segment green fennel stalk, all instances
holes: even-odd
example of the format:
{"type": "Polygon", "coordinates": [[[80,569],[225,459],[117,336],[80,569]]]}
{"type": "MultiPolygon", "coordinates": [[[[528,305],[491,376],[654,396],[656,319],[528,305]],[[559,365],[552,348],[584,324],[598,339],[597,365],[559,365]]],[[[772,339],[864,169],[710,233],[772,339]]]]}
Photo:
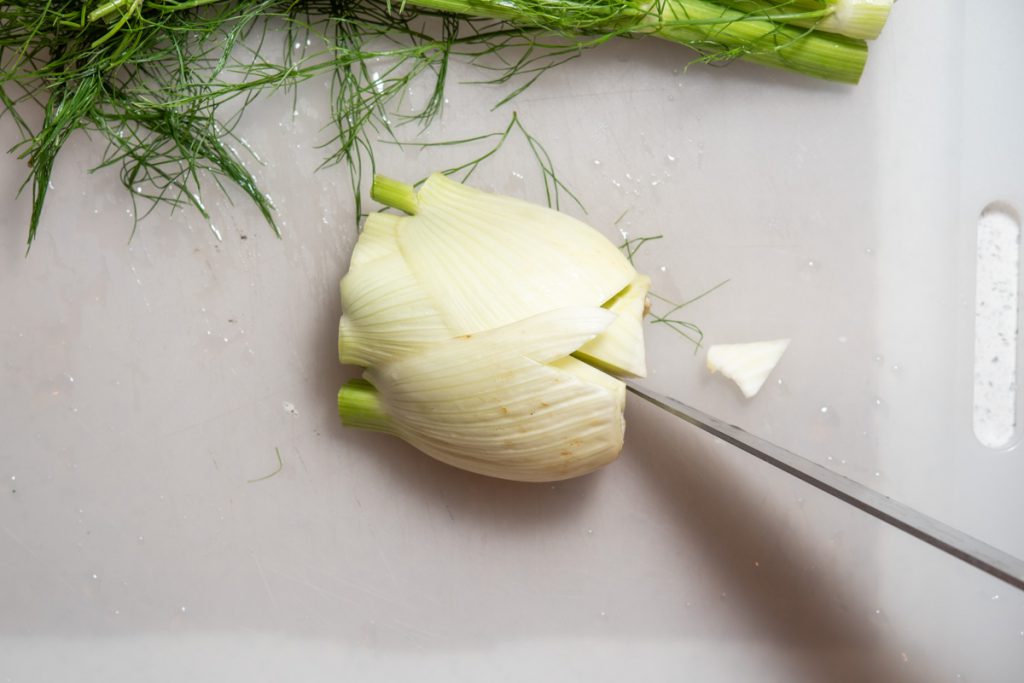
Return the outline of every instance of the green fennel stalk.
{"type": "Polygon", "coordinates": [[[339,415],[346,426],[388,433],[391,433],[391,420],[383,410],[377,390],[366,379],[356,378],[345,383],[339,391],[337,399],[339,415]]]}
{"type": "Polygon", "coordinates": [[[409,4],[445,12],[493,18],[564,33],[636,35],[650,35],[688,46],[705,55],[706,62],[739,58],[824,79],[853,84],[859,81],[867,59],[867,44],[862,40],[790,25],[787,20],[802,19],[812,23],[821,12],[797,8],[792,12],[777,11],[773,16],[759,10],[743,11],[705,0],[586,0],[579,2],[555,0],[408,0],[409,4]]]}
{"type": "Polygon", "coordinates": [[[879,36],[889,16],[893,0],[717,0],[721,4],[754,15],[759,15],[792,24],[842,34],[849,37],[870,40],[879,36]]]}

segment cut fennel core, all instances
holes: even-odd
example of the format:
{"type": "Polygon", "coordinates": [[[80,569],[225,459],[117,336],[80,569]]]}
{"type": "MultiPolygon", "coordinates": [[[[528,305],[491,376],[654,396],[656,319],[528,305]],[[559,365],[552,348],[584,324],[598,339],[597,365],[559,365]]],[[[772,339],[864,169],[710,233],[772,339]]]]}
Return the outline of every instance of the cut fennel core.
{"type": "Polygon", "coordinates": [[[616,458],[623,445],[625,386],[618,376],[643,376],[646,372],[642,324],[649,283],[603,235],[577,220],[552,209],[471,188],[435,173],[417,190],[388,178],[375,178],[373,198],[408,214],[371,213],[353,251],[350,269],[341,282],[343,314],[339,326],[340,361],[365,367],[363,378],[347,383],[338,394],[339,414],[346,425],[391,433],[440,461],[477,473],[521,481],[552,481],[586,474],[616,458]]]}

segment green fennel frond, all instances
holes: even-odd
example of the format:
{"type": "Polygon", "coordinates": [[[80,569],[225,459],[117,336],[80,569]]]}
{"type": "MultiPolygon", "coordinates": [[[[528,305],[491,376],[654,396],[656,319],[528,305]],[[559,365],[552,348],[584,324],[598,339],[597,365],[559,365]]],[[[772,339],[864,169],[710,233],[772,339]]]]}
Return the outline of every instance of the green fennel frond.
{"type": "MultiPolygon", "coordinates": [[[[653,36],[688,46],[698,53],[694,60],[713,63],[743,59],[847,83],[857,82],[866,60],[866,38],[876,36],[889,12],[886,1],[863,0],[864,11],[849,27],[837,23],[836,0],[405,0],[400,4],[389,0],[17,0],[0,4],[0,116],[10,115],[22,139],[9,150],[28,164],[24,188],[32,191],[28,244],[36,237],[56,160],[67,141],[80,130],[106,141],[106,149],[96,168],[115,167],[134,204],[151,204],[132,213],[137,221],[159,203],[192,207],[207,217],[202,187],[239,187],[276,231],[275,210],[243,159],[259,159],[235,132],[248,106],[261,96],[289,90],[312,78],[330,78],[331,131],[323,143],[324,163],[348,166],[358,215],[362,177],[374,171],[373,151],[378,138],[396,139],[395,127],[412,122],[425,126],[441,112],[451,60],[458,59],[479,70],[482,82],[506,85],[494,106],[507,104],[552,68],[616,37],[653,36]],[[427,103],[414,112],[398,113],[412,82],[430,83],[427,103]]],[[[562,186],[541,146],[514,117],[507,132],[518,128],[541,163],[549,202],[557,207],[562,186]]]]}

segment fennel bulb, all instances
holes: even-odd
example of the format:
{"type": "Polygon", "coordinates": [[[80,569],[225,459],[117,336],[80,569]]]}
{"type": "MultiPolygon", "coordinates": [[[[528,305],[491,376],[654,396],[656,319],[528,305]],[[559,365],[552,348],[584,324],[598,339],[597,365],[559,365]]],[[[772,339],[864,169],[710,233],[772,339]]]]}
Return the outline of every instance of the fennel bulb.
{"type": "Polygon", "coordinates": [[[476,473],[522,481],[552,481],[586,474],[615,459],[623,445],[625,386],[616,376],[642,376],[646,373],[642,324],[649,283],[605,237],[582,222],[551,209],[471,188],[436,173],[418,190],[386,178],[375,178],[373,197],[410,215],[371,213],[353,251],[350,269],[340,283],[343,313],[339,326],[340,361],[365,367],[363,378],[347,383],[338,394],[339,414],[346,425],[383,431],[399,437],[438,460],[476,473]]]}

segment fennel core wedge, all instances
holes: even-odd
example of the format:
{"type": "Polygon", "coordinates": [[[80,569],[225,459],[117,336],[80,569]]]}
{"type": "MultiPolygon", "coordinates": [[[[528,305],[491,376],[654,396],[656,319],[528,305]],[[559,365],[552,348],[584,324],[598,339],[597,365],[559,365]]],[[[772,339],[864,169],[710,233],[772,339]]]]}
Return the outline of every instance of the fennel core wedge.
{"type": "Polygon", "coordinates": [[[616,459],[623,446],[625,385],[620,378],[646,375],[642,324],[650,279],[638,272],[614,245],[590,226],[556,210],[469,187],[436,173],[419,189],[377,176],[373,188],[374,199],[408,214],[370,213],[352,254],[350,268],[340,284],[343,313],[339,325],[340,362],[364,367],[363,376],[344,385],[338,395],[339,415],[345,425],[393,434],[441,462],[484,475],[522,481],[552,481],[584,475],[616,459]]]}

